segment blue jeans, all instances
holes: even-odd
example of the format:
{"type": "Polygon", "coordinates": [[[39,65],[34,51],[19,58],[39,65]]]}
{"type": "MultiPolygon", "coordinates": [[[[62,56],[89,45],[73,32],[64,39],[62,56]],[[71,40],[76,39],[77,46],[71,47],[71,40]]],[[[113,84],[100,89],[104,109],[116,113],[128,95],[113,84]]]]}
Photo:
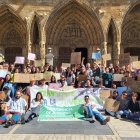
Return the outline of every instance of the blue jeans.
{"type": "Polygon", "coordinates": [[[120,110],[114,114],[119,115],[122,117],[127,118],[128,118],[129,112],[128,110],[123,110],[125,111],[122,110],[120,110]]]}
{"type": "Polygon", "coordinates": [[[116,113],[114,112],[112,112],[107,109],[105,109],[105,112],[106,114],[114,117],[116,113]]]}
{"type": "Polygon", "coordinates": [[[140,119],[140,112],[136,112],[135,114],[131,114],[129,111],[128,118],[128,119],[135,120],[140,119]]]}
{"type": "Polygon", "coordinates": [[[89,119],[91,117],[95,117],[99,122],[103,122],[105,119],[105,118],[98,110],[94,109],[90,106],[85,106],[87,107],[87,111],[89,112],[87,112],[89,119]]]}

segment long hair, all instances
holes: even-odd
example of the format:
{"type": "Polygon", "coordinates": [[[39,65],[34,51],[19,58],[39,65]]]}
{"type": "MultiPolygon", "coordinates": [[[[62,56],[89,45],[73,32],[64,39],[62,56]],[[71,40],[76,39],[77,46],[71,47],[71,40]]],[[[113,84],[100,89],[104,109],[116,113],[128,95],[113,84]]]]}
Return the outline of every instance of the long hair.
{"type": "Polygon", "coordinates": [[[43,100],[43,96],[41,92],[37,92],[36,96],[35,101],[37,101],[37,97],[40,93],[41,99],[42,100],[43,100]]]}

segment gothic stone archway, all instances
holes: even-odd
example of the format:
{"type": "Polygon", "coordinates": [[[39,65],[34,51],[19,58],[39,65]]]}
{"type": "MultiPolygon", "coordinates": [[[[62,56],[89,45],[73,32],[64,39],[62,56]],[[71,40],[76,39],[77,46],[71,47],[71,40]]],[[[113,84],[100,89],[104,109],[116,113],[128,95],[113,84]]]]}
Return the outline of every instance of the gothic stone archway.
{"type": "Polygon", "coordinates": [[[77,48],[87,48],[88,50],[88,59],[92,59],[91,58],[92,51],[98,47],[100,48],[103,41],[103,35],[101,26],[98,19],[93,11],[90,11],[78,3],[76,2],[70,2],[65,6],[58,10],[53,12],[47,22],[46,27],[46,43],[47,47],[52,47],[55,58],[55,64],[61,64],[61,62],[70,62],[70,56],[71,52],[77,48]]]}
{"type": "Polygon", "coordinates": [[[137,5],[132,8],[134,9],[130,9],[132,10],[128,12],[124,19],[122,26],[122,46],[124,53],[129,52],[131,56],[139,56],[140,59],[140,51],[139,53],[140,47],[140,4],[137,4],[137,5]]]}
{"type": "Polygon", "coordinates": [[[26,34],[26,26],[24,21],[17,15],[15,11],[6,5],[2,5],[0,8],[0,41],[0,47],[3,51],[5,56],[6,61],[12,63],[15,61],[15,57],[17,56],[21,56],[25,54],[26,34]],[[23,48],[24,46],[24,50],[23,48]]]}

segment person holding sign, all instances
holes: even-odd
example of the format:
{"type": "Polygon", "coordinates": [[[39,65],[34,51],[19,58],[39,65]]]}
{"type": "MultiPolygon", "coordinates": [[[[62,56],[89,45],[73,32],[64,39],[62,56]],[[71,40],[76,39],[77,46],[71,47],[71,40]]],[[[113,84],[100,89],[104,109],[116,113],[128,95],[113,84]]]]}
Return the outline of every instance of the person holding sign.
{"type": "Polygon", "coordinates": [[[112,73],[109,73],[109,68],[105,68],[105,74],[104,72],[102,76],[103,80],[103,85],[108,88],[111,88],[112,82],[112,73]]]}
{"type": "Polygon", "coordinates": [[[92,123],[95,122],[95,118],[103,125],[104,125],[108,124],[106,123],[110,121],[110,117],[106,117],[104,116],[96,109],[94,104],[90,103],[90,99],[88,95],[87,95],[83,98],[85,99],[85,103],[83,104],[83,108],[85,116],[85,117],[90,118],[92,118],[92,122],[91,120],[92,123]]]}
{"type": "MultiPolygon", "coordinates": [[[[112,95],[112,96],[108,98],[105,102],[109,101],[107,100],[109,99],[113,99],[114,101],[118,101],[116,100],[119,95],[117,91],[115,90],[112,95]]],[[[108,115],[109,115],[114,117],[116,112],[113,111],[106,107],[105,110],[105,114],[108,115]]],[[[113,104],[112,105],[113,107],[113,104]]]]}

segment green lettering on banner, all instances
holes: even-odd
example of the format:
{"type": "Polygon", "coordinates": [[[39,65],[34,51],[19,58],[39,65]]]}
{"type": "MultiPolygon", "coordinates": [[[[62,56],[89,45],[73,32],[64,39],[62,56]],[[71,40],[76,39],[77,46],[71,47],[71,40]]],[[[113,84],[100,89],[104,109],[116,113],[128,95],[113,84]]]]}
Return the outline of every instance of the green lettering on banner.
{"type": "Polygon", "coordinates": [[[45,90],[40,90],[37,92],[41,92],[43,96],[43,97],[47,96],[47,91],[45,90]]]}
{"type": "Polygon", "coordinates": [[[76,118],[80,118],[84,117],[83,112],[82,106],[80,105],[76,105],[78,106],[65,107],[49,106],[42,106],[40,111],[39,120],[47,120],[51,118],[51,119],[58,118],[65,119],[76,118]]]}

